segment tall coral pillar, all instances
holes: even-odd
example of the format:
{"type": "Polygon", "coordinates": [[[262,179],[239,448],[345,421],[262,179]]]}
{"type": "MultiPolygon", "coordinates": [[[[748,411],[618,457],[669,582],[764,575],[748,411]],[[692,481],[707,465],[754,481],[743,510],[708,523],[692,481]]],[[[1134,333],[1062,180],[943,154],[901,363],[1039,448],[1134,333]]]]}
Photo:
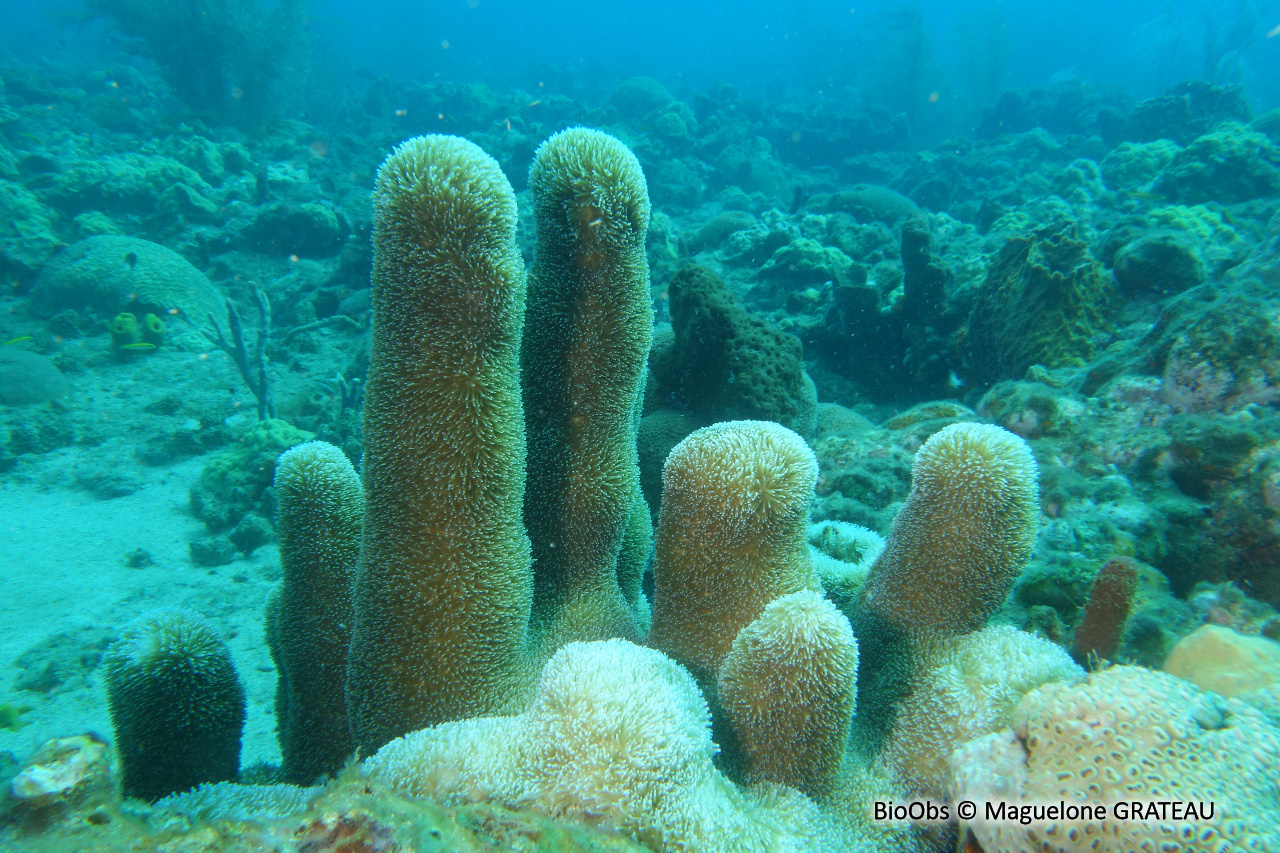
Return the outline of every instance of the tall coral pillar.
{"type": "Polygon", "coordinates": [[[455,137],[425,135],[400,145],[380,167],[374,195],[373,333],[364,417],[366,515],[354,597],[354,621],[346,688],[351,725],[358,745],[368,754],[397,735],[444,721],[514,710],[531,687],[526,648],[531,599],[530,551],[522,523],[525,442],[518,362],[524,307],[523,267],[515,242],[516,206],[513,193],[498,164],[474,144],[455,137]]]}
{"type": "Polygon", "coordinates": [[[352,617],[351,589],[358,560],[364,498],[359,477],[342,451],[323,441],[311,441],[292,448],[280,456],[275,472],[282,585],[268,616],[267,640],[278,670],[276,711],[284,779],[296,784],[308,784],[339,771],[354,750],[343,696],[352,617]]]}
{"type": "Polygon", "coordinates": [[[645,607],[639,593],[639,577],[652,539],[639,485],[636,434],[653,321],[645,248],[650,208],[644,176],[634,155],[619,140],[597,131],[574,127],[550,138],[538,149],[530,174],[539,241],[529,280],[528,314],[521,354],[522,385],[529,440],[528,485],[523,514],[534,553],[534,637],[548,655],[565,642],[616,637],[637,640],[644,633],[645,607]]]}
{"type": "Polygon", "coordinates": [[[912,491],[893,524],[890,537],[849,615],[861,652],[858,686],[858,744],[865,754],[877,751],[893,727],[896,710],[921,662],[919,655],[924,643],[981,629],[1002,604],[1032,552],[1039,520],[1037,465],[1028,445],[1018,436],[997,426],[958,422],[938,431],[919,449],[912,467],[912,491]]]}

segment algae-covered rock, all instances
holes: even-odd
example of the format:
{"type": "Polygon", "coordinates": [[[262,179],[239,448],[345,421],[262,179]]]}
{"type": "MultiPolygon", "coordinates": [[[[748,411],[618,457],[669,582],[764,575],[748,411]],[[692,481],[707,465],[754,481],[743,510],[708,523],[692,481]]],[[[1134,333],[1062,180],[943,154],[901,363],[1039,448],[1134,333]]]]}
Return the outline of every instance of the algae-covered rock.
{"type": "Polygon", "coordinates": [[[1251,128],[1264,134],[1275,144],[1280,145],[1280,108],[1275,108],[1263,114],[1252,122],[1251,128]]]}
{"type": "Polygon", "coordinates": [[[280,256],[295,255],[312,258],[326,257],[336,254],[342,247],[350,230],[344,216],[328,205],[313,202],[300,204],[276,203],[263,208],[243,233],[249,246],[257,251],[280,256]]]}
{"type": "Polygon", "coordinates": [[[1129,294],[1147,293],[1162,296],[1177,293],[1203,283],[1206,277],[1205,265],[1196,248],[1187,238],[1177,232],[1160,230],[1145,235],[1127,244],[1117,253],[1114,263],[1114,274],[1123,291],[1129,294]]]}
{"type": "Polygon", "coordinates": [[[81,735],[52,740],[44,744],[36,754],[29,759],[7,786],[10,801],[29,829],[75,811],[86,812],[117,803],[119,799],[119,786],[115,778],[110,746],[93,735],[81,735]]]}
{"type": "Polygon", "coordinates": [[[879,399],[894,399],[912,390],[914,376],[906,363],[908,339],[905,319],[882,294],[902,277],[897,268],[883,265],[876,272],[889,274],[873,285],[869,280],[868,269],[855,264],[848,281],[836,283],[831,290],[830,305],[820,323],[801,330],[806,351],[817,354],[831,370],[854,383],[860,392],[879,399]]]}
{"type": "Polygon", "coordinates": [[[273,482],[276,460],[285,450],[314,438],[312,433],[299,430],[283,419],[269,419],[258,422],[233,446],[212,457],[201,472],[198,482],[191,489],[190,502],[193,513],[204,522],[210,532],[215,533],[233,527],[250,511],[255,511],[267,518],[272,515],[271,508],[263,503],[264,493],[273,482]]]}
{"type": "Polygon", "coordinates": [[[21,281],[33,278],[48,259],[62,244],[55,234],[51,215],[35,196],[20,184],[0,179],[0,275],[11,276],[21,281]]]}
{"type": "Polygon", "coordinates": [[[808,238],[800,238],[786,246],[778,249],[759,271],[758,278],[785,292],[799,290],[828,282],[844,282],[849,280],[854,262],[838,248],[825,247],[816,241],[808,238]]]}
{"type": "Polygon", "coordinates": [[[212,187],[193,169],[171,158],[152,154],[126,153],[103,157],[79,159],[59,174],[51,187],[41,193],[51,205],[73,214],[93,209],[114,213],[139,215],[180,213],[202,221],[214,221],[218,211],[218,198],[212,187]]]}
{"type": "Polygon", "coordinates": [[[7,406],[19,406],[36,404],[64,398],[70,393],[70,386],[53,362],[45,356],[12,347],[0,348],[0,404],[7,406]]]}
{"type": "Polygon", "coordinates": [[[971,368],[988,379],[1021,379],[1031,365],[1040,364],[1050,368],[1082,365],[1094,356],[1093,336],[1112,328],[1109,317],[1111,296],[1098,264],[1092,256],[1086,243],[1079,239],[1075,223],[1061,221],[1034,232],[1010,238],[989,265],[987,279],[977,295],[969,320],[968,353],[971,368]]]}
{"type": "Polygon", "coordinates": [[[804,371],[800,340],[780,331],[746,311],[725,284],[711,269],[688,265],[671,280],[668,290],[675,338],[672,345],[654,353],[651,369],[661,388],[690,412],[708,421],[754,419],[775,421],[804,435],[813,433],[816,413],[816,390],[804,371]]]}
{"type": "Polygon", "coordinates": [[[1174,157],[1155,183],[1155,190],[1183,203],[1196,204],[1213,200],[1229,204],[1280,194],[1280,148],[1264,134],[1234,122],[1226,122],[1212,132],[1198,138],[1174,157]]]}
{"type": "Polygon", "coordinates": [[[27,453],[40,454],[73,444],[78,437],[68,412],[56,410],[52,406],[32,409],[24,413],[22,421],[14,424],[10,427],[8,440],[2,449],[8,454],[15,456],[27,453]]]}
{"type": "MultiPolygon", "coordinates": [[[[606,828],[551,818],[531,810],[517,810],[489,802],[448,805],[402,796],[380,783],[349,771],[321,788],[277,784],[208,783],[148,805],[135,800],[121,808],[117,775],[103,748],[104,760],[92,764],[93,774],[41,773],[40,780],[77,782],[54,811],[41,813],[44,820],[0,823],[0,846],[9,853],[49,853],[90,850],[94,853],[135,853],[146,850],[173,853],[259,853],[268,849],[304,853],[406,853],[410,851],[450,851],[454,853],[518,850],[530,853],[643,853],[647,848],[606,828]],[[87,784],[96,779],[108,784],[87,784]]],[[[94,743],[92,736],[50,743],[66,753],[65,742],[94,743]]],[[[51,754],[47,745],[39,760],[51,754]]],[[[44,767],[33,760],[27,767],[44,767]]]]}
{"type": "Polygon", "coordinates": [[[996,384],[984,395],[978,406],[978,413],[1026,439],[1038,438],[1043,435],[1057,435],[1069,431],[1085,414],[1083,405],[1063,392],[1040,382],[1026,381],[1005,381],[996,384]]]}
{"type": "Polygon", "coordinates": [[[36,311],[51,315],[67,309],[96,311],[105,316],[114,316],[127,307],[139,317],[152,312],[160,317],[171,316],[203,326],[209,316],[222,317],[225,312],[222,298],[206,277],[179,254],[156,243],[132,237],[101,235],[84,239],[62,250],[44,268],[32,291],[31,300],[36,311]]]}
{"type": "Polygon", "coordinates": [[[1177,413],[1235,412],[1252,404],[1270,404],[1280,398],[1280,319],[1275,301],[1262,294],[1258,287],[1226,288],[1210,301],[1191,293],[1169,306],[1164,332],[1155,348],[1153,371],[1162,374],[1160,398],[1177,413]]]}
{"type": "Polygon", "coordinates": [[[622,117],[633,120],[640,120],[653,111],[663,109],[672,103],[675,99],[662,83],[650,77],[638,76],[629,79],[620,84],[609,96],[610,104],[622,117]]]}
{"type": "Polygon", "coordinates": [[[1112,190],[1136,190],[1152,181],[1169,163],[1181,149],[1177,144],[1167,139],[1157,139],[1150,142],[1123,142],[1104,157],[1100,164],[1101,172],[1107,187],[1112,190]]]}
{"type": "Polygon", "coordinates": [[[1248,253],[1250,244],[1234,227],[1225,220],[1222,213],[1202,205],[1168,205],[1152,209],[1145,217],[1153,228],[1168,231],[1179,232],[1203,259],[1209,271],[1220,272],[1236,264],[1248,253]]]}
{"type": "Polygon", "coordinates": [[[761,137],[756,137],[749,142],[727,144],[712,161],[715,168],[714,180],[717,185],[728,187],[737,187],[748,193],[760,193],[778,199],[791,198],[790,182],[783,168],[774,155],[768,141],[761,137]]]}
{"type": "Polygon", "coordinates": [[[888,187],[871,184],[858,184],[822,198],[815,197],[812,202],[814,209],[827,212],[841,212],[851,215],[860,223],[878,222],[893,225],[905,219],[923,215],[923,211],[909,198],[888,187]]]}
{"type": "Polygon", "coordinates": [[[757,223],[755,217],[746,211],[730,210],[716,215],[706,222],[689,242],[689,250],[696,252],[717,249],[732,234],[741,230],[753,228],[757,223]]]}
{"type": "Polygon", "coordinates": [[[185,165],[194,170],[207,182],[215,185],[221,183],[227,172],[226,164],[217,144],[202,136],[192,136],[178,154],[178,159],[185,165]]]}
{"type": "Polygon", "coordinates": [[[1125,131],[1128,138],[1143,142],[1164,139],[1185,145],[1225,121],[1249,122],[1250,112],[1244,87],[1240,85],[1220,86],[1204,81],[1193,80],[1179,83],[1161,95],[1143,101],[1135,107],[1126,124],[1125,131]]]}

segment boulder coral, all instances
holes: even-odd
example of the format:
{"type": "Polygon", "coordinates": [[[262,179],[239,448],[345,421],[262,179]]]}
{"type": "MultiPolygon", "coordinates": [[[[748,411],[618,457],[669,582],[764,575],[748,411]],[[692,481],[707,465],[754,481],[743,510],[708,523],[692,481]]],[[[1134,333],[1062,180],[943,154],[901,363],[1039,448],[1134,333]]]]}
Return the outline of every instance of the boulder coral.
{"type": "Polygon", "coordinates": [[[103,316],[113,316],[127,307],[140,317],[147,312],[176,317],[203,327],[209,317],[225,311],[221,295],[201,272],[179,254],[156,243],[132,237],[101,235],[86,238],[63,249],[45,265],[31,293],[32,306],[41,313],[53,314],[68,308],[78,310],[91,309],[103,316]]]}
{"type": "Polygon", "coordinates": [[[1280,753],[1280,732],[1255,708],[1199,689],[1172,676],[1132,666],[1117,666],[1093,674],[1084,683],[1050,683],[1030,692],[1016,705],[1010,726],[964,745],[953,758],[953,784],[957,796],[979,802],[1101,804],[1108,807],[1106,819],[1020,823],[989,820],[982,814],[962,825],[988,853],[1030,853],[1034,851],[1125,853],[1136,850],[1201,851],[1280,849],[1280,829],[1273,818],[1280,808],[1280,774],[1274,757],[1280,753]],[[1194,818],[1155,813],[1155,820],[1117,814],[1116,806],[1134,803],[1174,801],[1212,807],[1212,813],[1194,818]]]}

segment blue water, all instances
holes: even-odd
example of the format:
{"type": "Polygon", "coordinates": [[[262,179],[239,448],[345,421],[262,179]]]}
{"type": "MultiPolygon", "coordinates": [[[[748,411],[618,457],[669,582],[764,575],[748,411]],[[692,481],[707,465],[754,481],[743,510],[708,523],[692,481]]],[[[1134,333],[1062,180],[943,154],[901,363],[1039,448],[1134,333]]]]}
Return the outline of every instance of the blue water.
{"type": "MultiPolygon", "coordinates": [[[[1270,0],[1228,0],[1222,3],[1168,1],[1042,3],[1035,0],[988,2],[828,2],[796,0],[774,3],[689,2],[611,3],[502,0],[350,3],[316,0],[308,13],[319,60],[356,72],[425,78],[436,74],[527,85],[543,65],[586,71],[580,85],[604,88],[638,73],[658,78],[672,88],[701,87],[718,79],[749,88],[777,84],[811,89],[857,84],[879,67],[928,59],[934,83],[968,112],[983,107],[1000,87],[1023,88],[1071,78],[1119,87],[1136,99],[1155,95],[1184,78],[1247,84],[1250,101],[1260,111],[1280,104],[1280,43],[1263,36],[1280,22],[1280,4],[1270,0]]],[[[111,39],[92,26],[87,31],[59,19],[75,5],[25,0],[9,0],[0,48],[22,57],[53,56],[72,51],[84,61],[111,57],[111,39]]]]}

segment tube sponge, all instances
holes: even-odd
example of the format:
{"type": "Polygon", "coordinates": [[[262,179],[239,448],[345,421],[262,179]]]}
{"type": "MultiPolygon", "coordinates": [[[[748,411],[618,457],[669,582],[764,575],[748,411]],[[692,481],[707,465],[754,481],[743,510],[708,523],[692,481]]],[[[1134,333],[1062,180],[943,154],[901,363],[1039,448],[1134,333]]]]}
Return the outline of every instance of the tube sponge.
{"type": "Polygon", "coordinates": [[[357,576],[346,696],[356,744],[368,753],[397,735],[437,722],[504,711],[524,700],[529,684],[526,647],[531,593],[530,548],[522,524],[525,440],[517,369],[525,291],[521,258],[515,243],[516,205],[512,191],[498,164],[475,145],[460,138],[434,135],[415,138],[400,145],[380,167],[374,194],[373,331],[364,412],[366,514],[357,576]]]}
{"type": "Polygon", "coordinates": [[[1009,431],[990,425],[958,422],[934,434],[918,451],[912,467],[912,492],[894,521],[886,548],[877,561],[859,599],[862,609],[884,620],[911,638],[953,635],[981,628],[1004,600],[1032,552],[1038,521],[1038,477],[1036,463],[1025,441],[1009,431]]]}
{"type": "Polygon", "coordinates": [[[227,647],[204,621],[189,612],[165,609],[147,614],[127,625],[103,657],[109,711],[123,773],[123,794],[150,801],[206,783],[234,780],[238,774],[241,739],[246,716],[245,695],[227,647]]]}
{"type": "Polygon", "coordinates": [[[1130,614],[1134,595],[1138,585],[1137,564],[1130,558],[1121,556],[1112,558],[1103,566],[1094,580],[1083,619],[1075,629],[1071,655],[1082,665],[1114,659],[1119,649],[1125,624],[1130,614]]]}
{"type": "Polygon", "coordinates": [[[719,672],[719,699],[743,747],[746,780],[752,783],[766,781],[791,786],[815,798],[830,793],[837,783],[855,709],[858,648],[847,618],[817,592],[803,590],[777,599],[738,634],[719,672]]]}
{"type": "Polygon", "coordinates": [[[736,635],[777,597],[818,586],[806,538],[810,503],[818,473],[814,455],[799,435],[775,423],[760,421],[731,421],[696,430],[671,451],[663,471],[663,499],[655,545],[653,626],[649,642],[689,667],[698,677],[713,680],[736,635]]]}
{"type": "Polygon", "coordinates": [[[278,531],[283,580],[280,595],[271,610],[269,633],[280,676],[276,710],[282,757],[282,774],[286,781],[305,785],[339,770],[354,750],[343,697],[352,614],[351,590],[358,560],[364,496],[357,473],[341,450],[323,441],[313,441],[293,447],[278,458],[274,481],[278,496],[278,531]]]}
{"type": "Polygon", "coordinates": [[[814,850],[820,818],[814,806],[798,794],[777,788],[758,802],[740,792],[714,767],[709,708],[688,672],[659,652],[615,639],[608,641],[566,644],[547,663],[532,704],[522,715],[462,720],[415,732],[391,742],[364,763],[362,771],[408,795],[450,803],[492,799],[573,820],[611,826],[654,850],[735,851],[814,850]]]}
{"type": "MultiPolygon", "coordinates": [[[[617,574],[620,552],[640,494],[636,434],[653,322],[645,246],[650,210],[644,174],[632,151],[609,134],[574,127],[550,137],[537,150],[530,174],[538,234],[537,250],[529,277],[527,318],[521,355],[523,397],[528,435],[528,476],[523,516],[534,554],[533,636],[548,654],[566,641],[621,637],[638,640],[643,632],[643,613],[620,589],[617,574]]],[[[646,559],[651,533],[641,542],[627,543],[646,559]]]]}

